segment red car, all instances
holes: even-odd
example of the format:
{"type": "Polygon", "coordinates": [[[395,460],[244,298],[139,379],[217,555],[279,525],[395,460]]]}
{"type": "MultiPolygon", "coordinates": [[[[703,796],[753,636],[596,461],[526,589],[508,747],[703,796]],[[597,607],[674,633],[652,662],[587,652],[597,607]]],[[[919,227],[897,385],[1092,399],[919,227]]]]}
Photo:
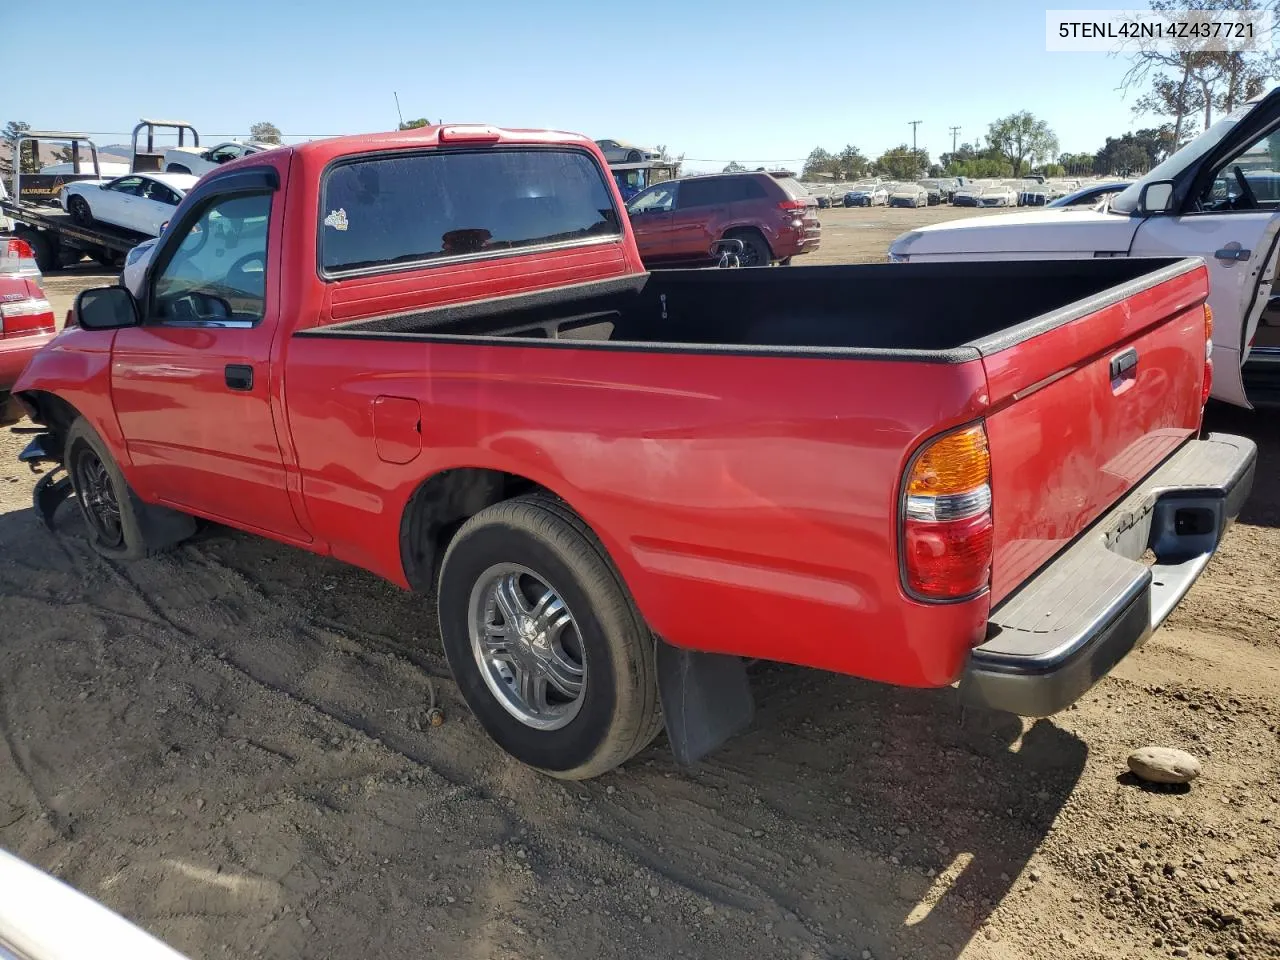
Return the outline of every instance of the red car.
{"type": "Polygon", "coordinates": [[[795,179],[757,172],[692,177],[660,183],[634,196],[627,207],[642,260],[649,267],[704,264],[718,260],[717,241],[734,238],[742,243],[741,266],[766,266],[774,262],[789,263],[793,257],[819,248],[821,228],[818,216],[818,201],[795,179]]]}
{"type": "Polygon", "coordinates": [[[119,285],[81,293],[72,327],[34,358],[15,389],[42,431],[21,458],[58,464],[36,486],[43,515],[73,490],[95,550],[122,561],[180,543],[203,517],[349,562],[436,600],[442,643],[460,691],[491,736],[516,758],[562,778],[598,775],[642,750],[664,725],[680,759],[696,758],[750,721],[752,703],[743,660],[762,657],[908,686],[960,685],[967,702],[1035,716],[1057,712],[1085,692],[1164,620],[1207,563],[1250,488],[1256,448],[1246,438],[1199,435],[1209,361],[1208,273],[1200,259],[984,262],[645,272],[605,160],[590,139],[554,132],[449,126],[281,146],[209,172],[186,197],[156,247],[138,298],[119,285]]]}
{"type": "Polygon", "coordinates": [[[18,403],[11,400],[10,391],[32,356],[55,336],[56,326],[52,308],[40,286],[41,275],[30,246],[23,240],[0,237],[0,424],[14,423],[25,413],[18,403]]]}

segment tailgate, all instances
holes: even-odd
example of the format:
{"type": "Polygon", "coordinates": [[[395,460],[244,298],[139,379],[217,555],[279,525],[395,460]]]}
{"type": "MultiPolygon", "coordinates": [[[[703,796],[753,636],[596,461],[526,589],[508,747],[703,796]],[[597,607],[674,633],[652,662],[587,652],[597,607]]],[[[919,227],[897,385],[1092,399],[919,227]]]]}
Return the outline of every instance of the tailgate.
{"type": "Polygon", "coordinates": [[[1208,293],[1208,272],[1201,261],[1187,259],[1005,332],[978,346],[984,356],[992,411],[986,421],[991,460],[995,537],[991,587],[992,605],[997,604],[1147,475],[1200,427],[1206,334],[1203,303],[1208,293]]]}

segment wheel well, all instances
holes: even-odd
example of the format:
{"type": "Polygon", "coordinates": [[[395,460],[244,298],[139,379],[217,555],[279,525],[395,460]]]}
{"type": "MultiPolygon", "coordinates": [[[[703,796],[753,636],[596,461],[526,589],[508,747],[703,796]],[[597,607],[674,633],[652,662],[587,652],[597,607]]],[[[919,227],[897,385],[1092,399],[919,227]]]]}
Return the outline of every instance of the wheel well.
{"type": "Polygon", "coordinates": [[[37,390],[22,391],[17,396],[30,413],[34,412],[34,419],[47,427],[57,440],[57,456],[61,456],[61,449],[70,426],[80,415],[73,406],[55,394],[37,390]]]}
{"type": "Polygon", "coordinates": [[[424,480],[411,497],[402,517],[400,535],[402,561],[406,577],[413,590],[425,593],[434,592],[442,559],[449,543],[458,530],[471,516],[492,505],[517,496],[546,489],[535,482],[519,475],[481,468],[457,468],[438,473],[424,480]]]}
{"type": "Polygon", "coordinates": [[[740,226],[726,230],[724,234],[724,239],[735,239],[745,234],[753,235],[759,239],[771,256],[773,252],[769,242],[763,231],[756,227],[752,226],[740,226]]]}

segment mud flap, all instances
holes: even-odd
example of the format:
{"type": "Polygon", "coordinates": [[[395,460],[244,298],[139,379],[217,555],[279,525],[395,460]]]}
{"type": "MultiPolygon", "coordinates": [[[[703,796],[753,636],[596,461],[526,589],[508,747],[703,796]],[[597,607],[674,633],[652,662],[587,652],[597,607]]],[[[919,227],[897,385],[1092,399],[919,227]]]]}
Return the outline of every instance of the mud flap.
{"type": "Polygon", "coordinates": [[[675,757],[682,764],[691,764],[701,759],[750,725],[754,715],[754,705],[743,659],[738,657],[695,652],[673,646],[659,639],[657,643],[657,662],[659,689],[666,731],[675,757]]]}
{"type": "Polygon", "coordinates": [[[59,505],[72,494],[72,486],[70,478],[60,467],[47,472],[36,484],[33,493],[33,505],[38,517],[51,533],[54,529],[54,516],[59,505]]]}

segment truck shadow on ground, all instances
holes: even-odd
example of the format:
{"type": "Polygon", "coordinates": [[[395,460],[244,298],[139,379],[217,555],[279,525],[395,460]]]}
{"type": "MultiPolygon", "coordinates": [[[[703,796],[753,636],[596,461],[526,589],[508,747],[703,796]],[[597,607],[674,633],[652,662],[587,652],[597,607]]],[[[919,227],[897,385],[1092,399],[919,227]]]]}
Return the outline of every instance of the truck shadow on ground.
{"type": "Polygon", "coordinates": [[[343,564],[213,526],[174,553],[133,564],[111,564],[90,553],[75,509],[64,506],[54,538],[26,510],[0,515],[0,615],[7,626],[8,667],[0,678],[9,756],[0,756],[0,808],[20,811],[0,842],[70,879],[194,957],[222,944],[275,957],[315,956],[375,942],[382,957],[417,957],[428,939],[446,956],[528,956],[578,957],[795,955],[818,958],[872,955],[953,960],[976,935],[1002,899],[1036,890],[1033,858],[1084,769],[1087,746],[1057,723],[962,710],[952,690],[899,689],[782,665],[762,664],[752,671],[758,710],[754,727],[690,770],[675,765],[663,736],[620,770],[585,784],[556,782],[508,760],[491,744],[457,696],[435,639],[433,605],[343,564]],[[436,730],[423,724],[431,675],[449,720],[436,730]]]}

